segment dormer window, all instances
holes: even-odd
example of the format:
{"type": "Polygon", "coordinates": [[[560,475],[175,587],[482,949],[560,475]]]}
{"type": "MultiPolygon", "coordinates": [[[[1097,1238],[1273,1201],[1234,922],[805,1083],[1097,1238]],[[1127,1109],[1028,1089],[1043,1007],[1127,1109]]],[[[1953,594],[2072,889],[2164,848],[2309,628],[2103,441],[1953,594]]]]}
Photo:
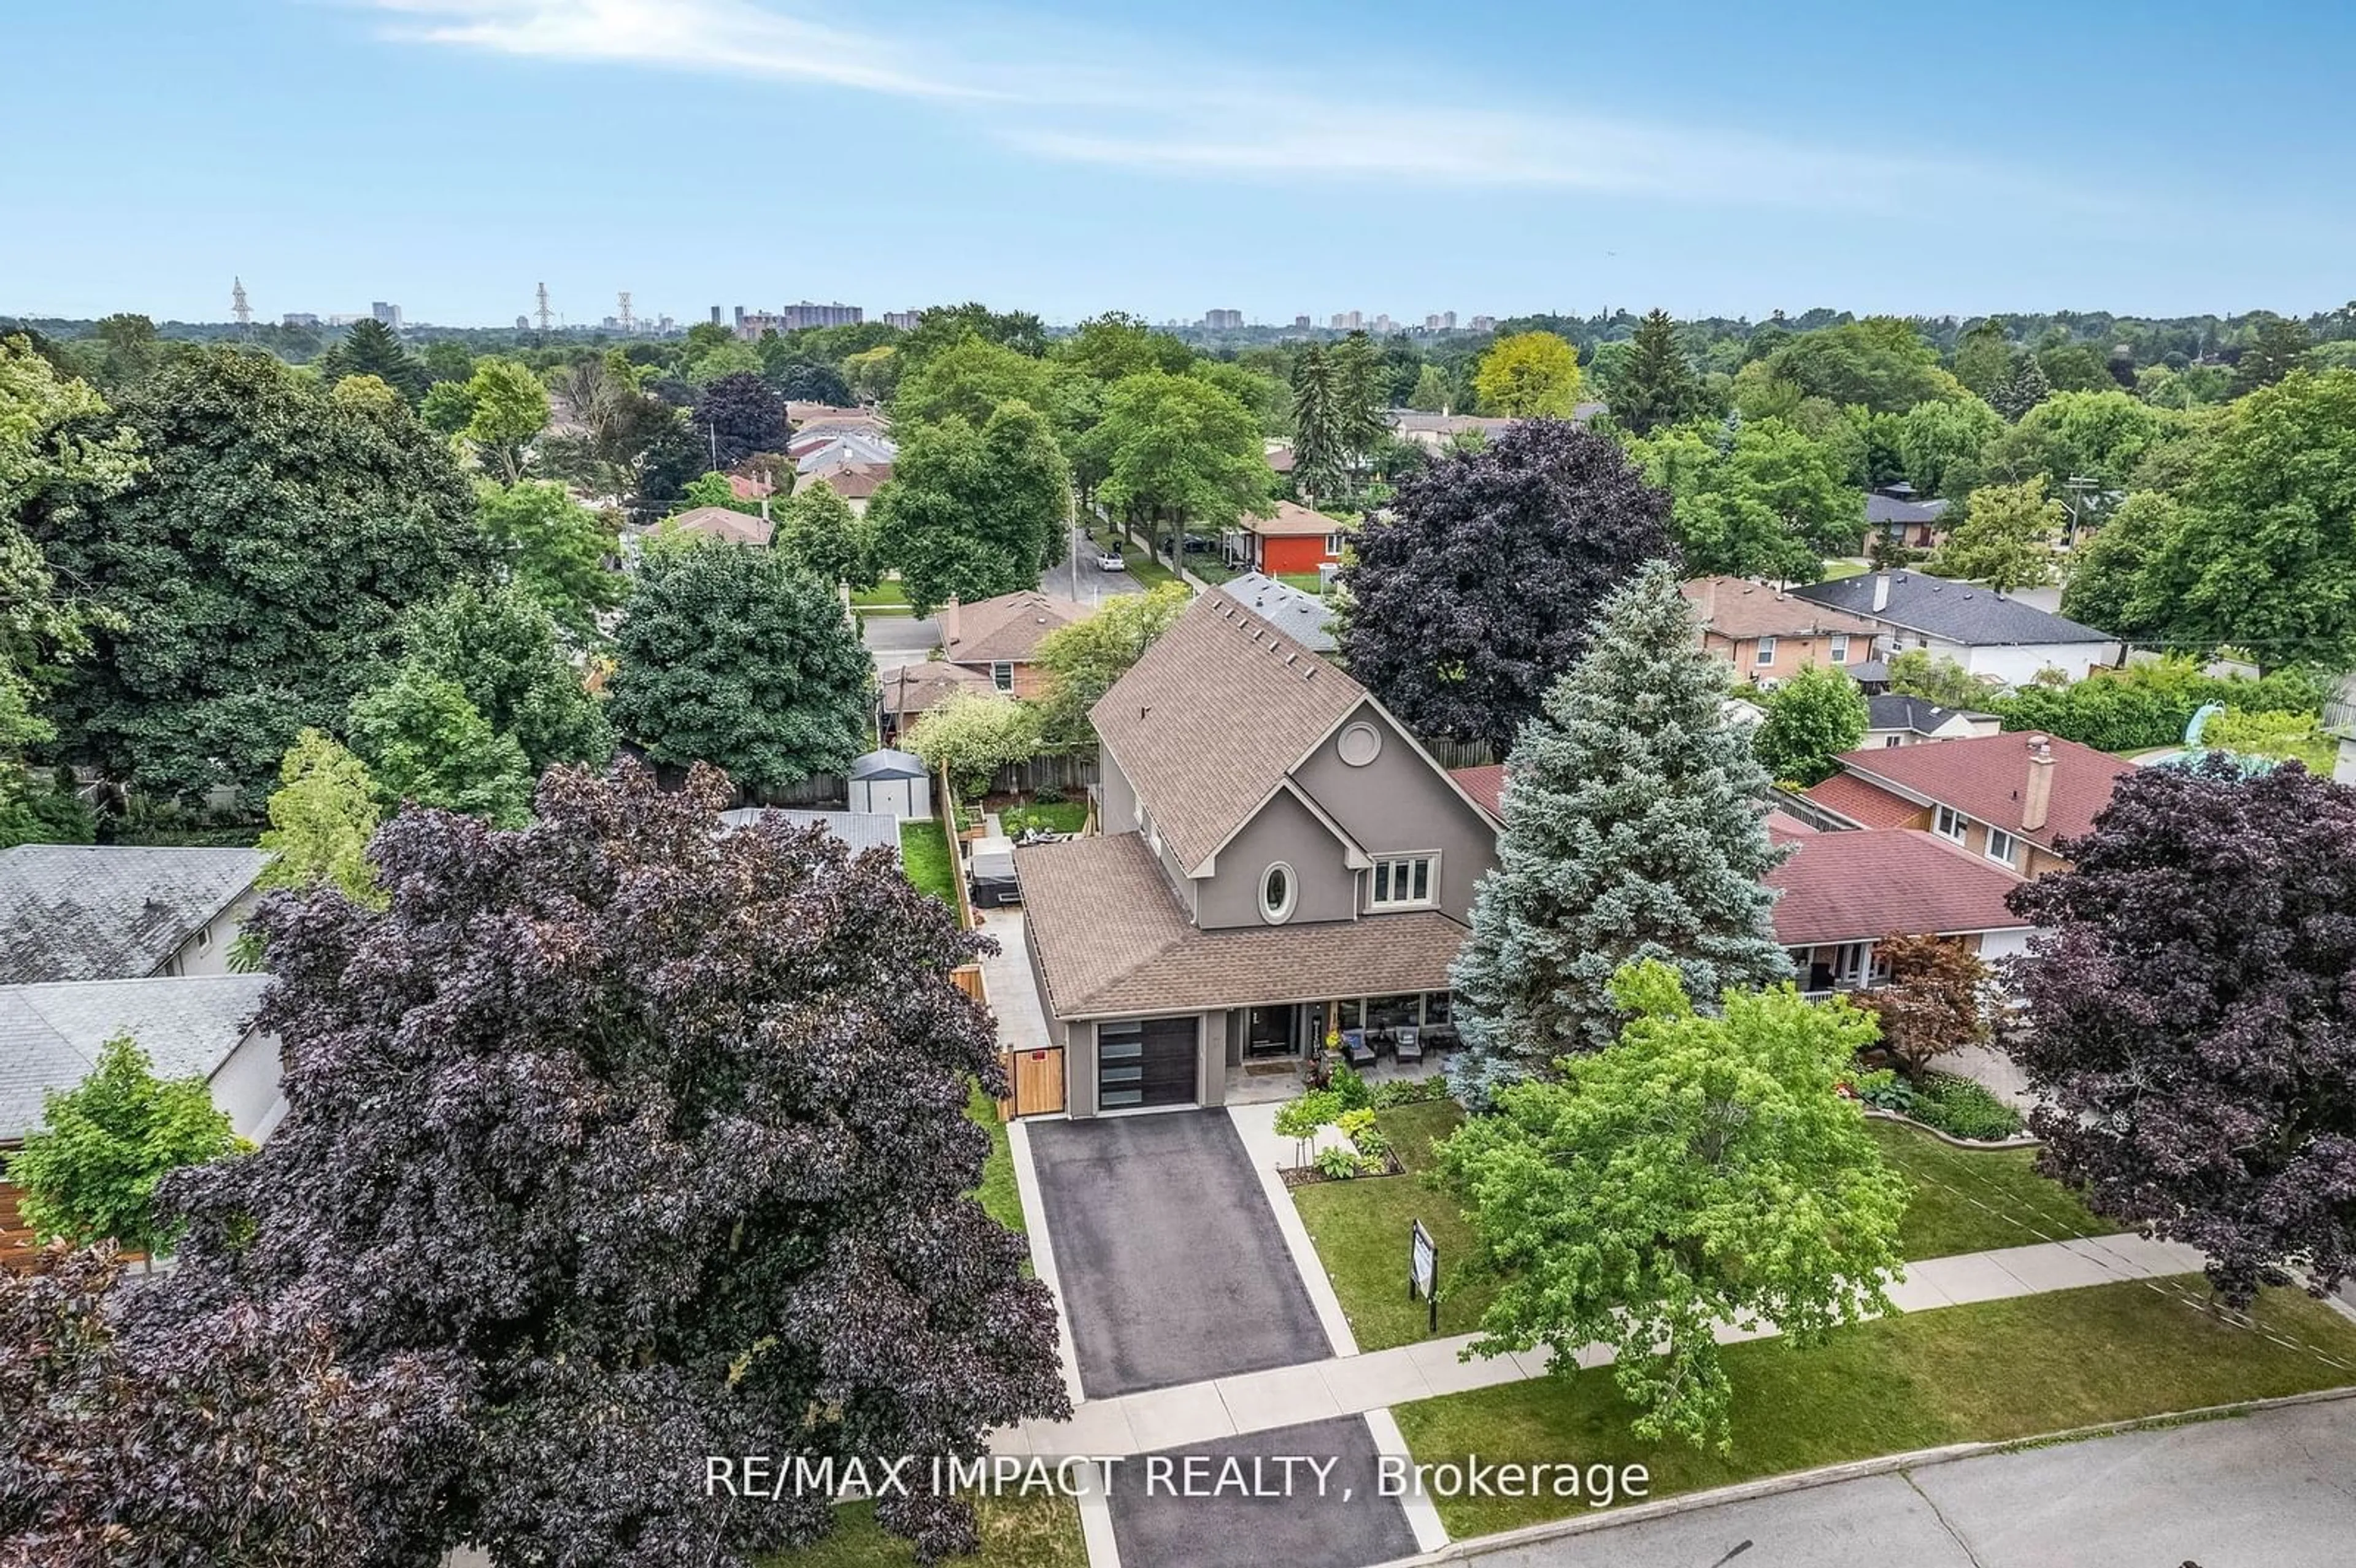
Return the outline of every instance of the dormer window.
{"type": "Polygon", "coordinates": [[[1260,911],[1263,920],[1271,924],[1282,923],[1289,918],[1295,906],[1297,892],[1297,880],[1290,865],[1281,862],[1269,864],[1265,871],[1260,888],[1260,911]]]}

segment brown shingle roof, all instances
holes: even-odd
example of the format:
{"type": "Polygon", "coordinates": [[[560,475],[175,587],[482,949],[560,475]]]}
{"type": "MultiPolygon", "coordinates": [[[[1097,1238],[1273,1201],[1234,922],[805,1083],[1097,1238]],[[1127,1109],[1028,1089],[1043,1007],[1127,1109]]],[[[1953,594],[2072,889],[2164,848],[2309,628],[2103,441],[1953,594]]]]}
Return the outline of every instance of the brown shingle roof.
{"type": "Polygon", "coordinates": [[[1265,537],[1319,537],[1349,531],[1351,525],[1288,500],[1278,499],[1267,516],[1242,516],[1238,525],[1243,530],[1265,537]]]}
{"type": "Polygon", "coordinates": [[[1893,827],[1905,824],[1923,812],[1923,805],[1881,789],[1853,773],[1840,773],[1805,790],[1809,798],[1866,828],[1893,827]]]}
{"type": "Polygon", "coordinates": [[[882,672],[880,678],[882,711],[906,716],[926,710],[955,690],[969,690],[981,695],[997,695],[997,688],[989,676],[946,661],[928,660],[882,672]]]}
{"type": "Polygon", "coordinates": [[[1180,864],[1197,867],[1248,818],[1317,742],[1367,697],[1359,684],[1226,594],[1202,594],[1091,709],[1094,726],[1180,864]]]}
{"type": "Polygon", "coordinates": [[[1893,828],[1884,830],[1808,834],[1789,837],[1796,850],[1762,880],[1781,893],[1772,913],[1776,940],[1788,946],[1872,940],[1894,934],[1947,934],[2020,928],[2029,924],[2006,908],[2005,896],[2022,880],[1997,865],[1922,830],[1893,828]]]}
{"type": "Polygon", "coordinates": [[[764,518],[719,507],[699,507],[678,514],[669,521],[683,532],[754,546],[767,546],[775,531],[772,524],[764,518]]]}
{"type": "Polygon", "coordinates": [[[1766,584],[1724,575],[1695,579],[1681,584],[1681,592],[1698,609],[1704,628],[1732,639],[1774,636],[1803,637],[1827,634],[1870,637],[1879,630],[1875,623],[1866,617],[1818,604],[1766,584]]]}
{"type": "Polygon", "coordinates": [[[1111,1017],[1315,1000],[1338,997],[1443,989],[1466,928],[1433,911],[1379,915],[1355,920],[1201,931],[1190,925],[1150,851],[1136,833],[1124,833],[1018,848],[1014,862],[1024,890],[1026,925],[1047,987],[1049,1008],[1060,1019],[1111,1017]]]}
{"type": "Polygon", "coordinates": [[[1030,589],[959,606],[956,612],[957,635],[945,637],[945,658],[958,663],[1026,662],[1032,658],[1044,637],[1058,627],[1084,618],[1089,611],[1076,601],[1030,589]]]}
{"type": "Polygon", "coordinates": [[[1945,741],[1934,744],[1869,749],[1846,753],[1837,759],[1845,770],[1894,796],[1905,791],[1943,804],[2051,849],[2059,837],[2082,836],[2091,830],[2094,817],[2108,805],[2116,779],[2133,771],[2133,764],[2090,747],[2062,739],[2016,732],[1945,741]],[[2020,827],[2032,745],[2041,741],[2050,745],[2054,763],[2046,822],[2033,832],[2020,827]]]}
{"type": "Polygon", "coordinates": [[[870,499],[879,488],[892,478],[894,464],[862,464],[851,463],[805,475],[804,490],[814,485],[827,485],[846,500],[870,499]]]}

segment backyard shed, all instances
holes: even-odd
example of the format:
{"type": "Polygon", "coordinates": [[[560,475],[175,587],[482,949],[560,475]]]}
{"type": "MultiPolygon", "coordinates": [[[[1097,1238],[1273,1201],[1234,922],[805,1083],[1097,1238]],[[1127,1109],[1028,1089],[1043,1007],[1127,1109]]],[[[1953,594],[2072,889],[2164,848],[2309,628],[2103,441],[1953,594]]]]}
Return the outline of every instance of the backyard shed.
{"type": "Polygon", "coordinates": [[[848,777],[849,805],[851,812],[885,814],[905,820],[925,820],[933,816],[929,781],[924,763],[912,753],[886,748],[865,754],[853,761],[848,777]]]}

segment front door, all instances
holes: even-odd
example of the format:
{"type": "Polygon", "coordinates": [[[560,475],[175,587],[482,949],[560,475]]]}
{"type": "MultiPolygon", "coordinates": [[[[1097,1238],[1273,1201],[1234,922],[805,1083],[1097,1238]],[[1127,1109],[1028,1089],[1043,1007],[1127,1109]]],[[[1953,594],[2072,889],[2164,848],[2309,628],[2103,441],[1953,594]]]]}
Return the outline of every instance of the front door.
{"type": "Polygon", "coordinates": [[[1297,1049],[1294,1028],[1298,1008],[1292,1005],[1274,1007],[1257,1007],[1248,1010],[1246,1038],[1247,1055],[1256,1057],[1296,1054],[1297,1049]]]}

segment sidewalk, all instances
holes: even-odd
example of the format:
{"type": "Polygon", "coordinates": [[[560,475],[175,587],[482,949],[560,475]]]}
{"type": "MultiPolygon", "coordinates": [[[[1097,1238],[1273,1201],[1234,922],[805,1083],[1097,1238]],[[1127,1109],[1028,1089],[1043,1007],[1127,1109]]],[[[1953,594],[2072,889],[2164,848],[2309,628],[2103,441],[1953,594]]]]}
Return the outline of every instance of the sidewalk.
{"type": "MultiPolygon", "coordinates": [[[[1332,1418],[1547,1374],[1549,1353],[1542,1349],[1469,1361],[1459,1358],[1476,1338],[1469,1335],[1086,1403],[1066,1423],[1029,1423],[996,1435],[992,1451],[1018,1455],[1136,1455],[1332,1418]]],[[[1922,1261],[1907,1265],[1907,1280],[1890,1288],[1895,1307],[1906,1312],[2194,1272],[2203,1264],[2196,1248],[2126,1235],[2040,1244],[1922,1261]]],[[[1729,1325],[1717,1331],[1721,1343],[1774,1337],[1772,1324],[1749,1331],[1729,1325]]],[[[1610,1346],[1594,1345],[1578,1353],[1581,1369],[1608,1364],[1614,1357],[1610,1346]]]]}

